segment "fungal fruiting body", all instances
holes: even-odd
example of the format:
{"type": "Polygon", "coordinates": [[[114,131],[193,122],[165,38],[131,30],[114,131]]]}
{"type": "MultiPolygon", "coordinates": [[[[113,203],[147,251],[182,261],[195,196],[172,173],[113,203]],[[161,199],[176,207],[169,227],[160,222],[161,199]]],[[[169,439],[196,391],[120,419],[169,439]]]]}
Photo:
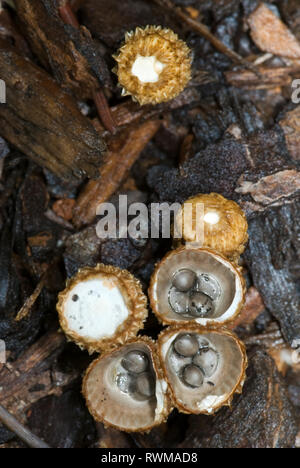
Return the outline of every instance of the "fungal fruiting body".
{"type": "Polygon", "coordinates": [[[138,27],[135,31],[128,32],[125,36],[125,43],[114,57],[117,62],[117,66],[114,70],[118,77],[119,84],[122,88],[122,95],[131,95],[132,99],[142,105],[147,104],[156,104],[167,101],[174,98],[184,89],[191,77],[191,55],[190,50],[186,44],[171,30],[157,26],[148,26],[143,29],[138,27]]]}
{"type": "Polygon", "coordinates": [[[122,270],[116,267],[99,264],[93,268],[89,267],[79,270],[76,276],[68,280],[66,289],[59,294],[57,306],[61,326],[68,338],[74,341],[81,347],[87,349],[90,353],[96,351],[103,351],[113,346],[118,345],[135,336],[139,330],[143,327],[143,323],[147,316],[147,300],[142,291],[139,281],[126,270],[122,270]]]}
{"type": "Polygon", "coordinates": [[[159,356],[164,373],[170,389],[173,404],[183,413],[204,414],[213,414],[222,406],[230,406],[234,393],[241,393],[245,378],[245,373],[247,365],[247,359],[244,345],[233,333],[221,328],[204,328],[198,325],[192,324],[188,326],[177,326],[169,327],[160,334],[158,341],[159,356]]]}
{"type": "Polygon", "coordinates": [[[152,310],[163,324],[188,324],[194,322],[204,326],[209,325],[222,325],[234,319],[240,311],[244,302],[245,283],[238,266],[232,263],[222,255],[211,249],[191,249],[182,247],[168,253],[156,267],[151,279],[149,294],[152,310]]]}
{"type": "Polygon", "coordinates": [[[203,234],[201,241],[202,247],[208,247],[214,249],[229,258],[237,260],[244,250],[248,237],[247,231],[248,227],[246,216],[238,204],[231,200],[224,198],[221,194],[212,193],[210,194],[200,194],[187,200],[183,203],[182,208],[178,213],[175,222],[175,226],[176,232],[182,235],[181,243],[193,243],[201,236],[197,230],[203,234]]]}
{"type": "Polygon", "coordinates": [[[167,384],[164,379],[157,354],[156,344],[149,338],[139,338],[141,339],[130,340],[124,345],[103,355],[92,363],[86,373],[83,383],[83,394],[90,412],[96,420],[115,428],[129,432],[145,432],[160,424],[168,417],[171,407],[167,384]]]}

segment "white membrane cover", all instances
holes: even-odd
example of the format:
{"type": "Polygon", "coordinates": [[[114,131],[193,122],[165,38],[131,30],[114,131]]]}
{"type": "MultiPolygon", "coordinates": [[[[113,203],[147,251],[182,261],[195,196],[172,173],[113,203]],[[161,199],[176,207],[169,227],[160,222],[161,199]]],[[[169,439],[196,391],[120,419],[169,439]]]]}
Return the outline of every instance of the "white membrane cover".
{"type": "Polygon", "coordinates": [[[100,277],[84,281],[74,286],[70,291],[65,303],[64,314],[68,322],[69,328],[81,336],[88,337],[94,339],[99,339],[112,336],[119,325],[120,325],[127,319],[129,312],[122,294],[120,290],[112,278],[100,277]]]}
{"type": "Polygon", "coordinates": [[[138,78],[140,82],[145,83],[154,83],[158,81],[160,73],[161,73],[165,66],[165,64],[161,63],[155,56],[151,56],[145,57],[138,55],[133,65],[131,70],[132,74],[138,78]]]}

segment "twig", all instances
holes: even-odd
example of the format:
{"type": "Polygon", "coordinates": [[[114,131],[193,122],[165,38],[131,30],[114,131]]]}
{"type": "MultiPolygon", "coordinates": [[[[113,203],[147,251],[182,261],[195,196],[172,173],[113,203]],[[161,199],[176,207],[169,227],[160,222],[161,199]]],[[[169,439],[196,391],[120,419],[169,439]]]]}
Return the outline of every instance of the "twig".
{"type": "Polygon", "coordinates": [[[74,28],[79,29],[80,25],[75,14],[72,9],[68,1],[64,1],[58,8],[60,16],[65,23],[73,26],[74,28]]]}
{"type": "MultiPolygon", "coordinates": [[[[107,130],[111,133],[114,133],[116,129],[116,126],[112,116],[111,111],[103,91],[102,89],[97,89],[94,93],[93,97],[97,110],[99,116],[106,130],[107,130]]],[[[64,0],[61,4],[58,9],[61,17],[64,22],[73,26],[74,28],[79,29],[80,25],[77,18],[70,5],[68,0],[64,0]]]]}
{"type": "Polygon", "coordinates": [[[244,66],[254,72],[258,76],[260,76],[260,73],[258,69],[237,53],[228,47],[221,41],[215,36],[211,33],[207,26],[199,21],[192,18],[187,14],[179,7],[174,6],[174,4],[169,0],[153,0],[155,3],[164,8],[166,8],[175,14],[179,18],[184,21],[195,31],[199,33],[213,45],[219,51],[227,56],[233,61],[239,64],[244,66]]]}
{"type": "Polygon", "coordinates": [[[94,94],[93,97],[97,110],[102,122],[105,129],[112,133],[115,133],[116,129],[116,125],[112,116],[111,110],[107,102],[106,98],[102,89],[98,89],[94,94]]]}
{"type": "Polygon", "coordinates": [[[99,179],[89,181],[80,194],[74,209],[73,223],[78,227],[91,223],[96,216],[97,207],[102,203],[108,200],[119,187],[127,174],[142,151],[158,130],[162,121],[157,119],[155,120],[149,120],[136,127],[124,130],[118,137],[112,140],[103,165],[100,169],[99,179]]]}
{"type": "Polygon", "coordinates": [[[31,448],[50,448],[46,443],[33,434],[26,428],[18,422],[16,418],[11,415],[1,404],[0,406],[0,420],[7,428],[13,432],[24,442],[31,448]]]}
{"type": "Polygon", "coordinates": [[[15,321],[18,322],[25,318],[29,313],[32,307],[36,301],[40,294],[46,282],[47,278],[48,275],[53,266],[57,263],[60,257],[56,257],[49,265],[47,269],[43,274],[39,282],[31,295],[28,297],[15,318],[15,321]]]}

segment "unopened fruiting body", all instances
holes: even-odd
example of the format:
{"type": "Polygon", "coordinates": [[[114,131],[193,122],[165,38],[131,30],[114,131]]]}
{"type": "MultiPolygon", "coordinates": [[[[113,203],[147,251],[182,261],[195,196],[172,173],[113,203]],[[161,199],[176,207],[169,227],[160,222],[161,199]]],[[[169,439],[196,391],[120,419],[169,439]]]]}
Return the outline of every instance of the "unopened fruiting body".
{"type": "Polygon", "coordinates": [[[199,246],[211,248],[219,252],[229,258],[237,261],[244,250],[248,237],[247,231],[248,227],[246,216],[238,204],[231,200],[225,198],[219,194],[212,193],[210,194],[200,194],[185,201],[182,206],[176,217],[174,229],[174,240],[175,244],[182,243],[195,243],[199,242],[199,246]]]}
{"type": "Polygon", "coordinates": [[[245,284],[239,267],[220,254],[210,249],[195,249],[182,247],[168,253],[156,267],[151,279],[149,294],[152,310],[163,324],[170,324],[195,322],[202,325],[222,325],[234,319],[240,311],[244,302],[245,284]]]}
{"type": "Polygon", "coordinates": [[[197,414],[212,414],[224,405],[230,406],[234,393],[240,393],[244,384],[247,359],[244,345],[234,334],[223,328],[204,328],[194,324],[189,325],[169,327],[160,334],[158,341],[159,355],[164,374],[169,386],[173,403],[181,412],[197,414]],[[193,346],[193,354],[189,353],[184,357],[178,353],[177,349],[183,338],[189,338],[193,346]]]}
{"type": "Polygon", "coordinates": [[[158,358],[156,345],[148,338],[139,338],[141,339],[129,340],[125,345],[103,355],[92,363],[86,373],[83,383],[83,392],[89,410],[95,419],[115,428],[129,432],[145,432],[160,424],[168,417],[171,407],[167,384],[164,379],[158,358]]]}
{"type": "Polygon", "coordinates": [[[142,291],[139,281],[127,271],[111,266],[100,264],[93,268],[88,267],[79,271],[75,277],[68,281],[66,289],[59,294],[57,308],[61,326],[68,338],[76,342],[80,347],[85,348],[90,352],[102,351],[121,344],[132,337],[136,336],[137,332],[143,327],[143,323],[147,316],[147,300],[142,291]]]}
{"type": "Polygon", "coordinates": [[[122,88],[122,95],[131,95],[132,99],[138,102],[142,105],[147,104],[155,104],[170,100],[178,95],[185,87],[191,77],[191,54],[189,49],[185,43],[179,39],[177,35],[171,30],[157,26],[148,26],[144,29],[140,28],[125,34],[125,43],[114,57],[117,62],[117,66],[114,70],[118,77],[119,84],[122,88]]]}

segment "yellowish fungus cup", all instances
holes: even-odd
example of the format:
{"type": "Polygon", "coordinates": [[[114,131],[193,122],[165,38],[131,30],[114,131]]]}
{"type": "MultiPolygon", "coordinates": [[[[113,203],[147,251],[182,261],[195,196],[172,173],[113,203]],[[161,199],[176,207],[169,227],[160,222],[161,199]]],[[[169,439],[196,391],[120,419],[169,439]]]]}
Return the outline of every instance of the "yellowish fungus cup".
{"type": "Polygon", "coordinates": [[[191,77],[191,52],[187,45],[171,30],[157,26],[148,26],[144,29],[140,28],[125,34],[125,43],[114,57],[117,62],[117,66],[113,71],[117,74],[119,83],[122,88],[122,95],[131,95],[132,99],[142,105],[149,104],[156,104],[167,101],[174,98],[184,89],[191,77]]]}

